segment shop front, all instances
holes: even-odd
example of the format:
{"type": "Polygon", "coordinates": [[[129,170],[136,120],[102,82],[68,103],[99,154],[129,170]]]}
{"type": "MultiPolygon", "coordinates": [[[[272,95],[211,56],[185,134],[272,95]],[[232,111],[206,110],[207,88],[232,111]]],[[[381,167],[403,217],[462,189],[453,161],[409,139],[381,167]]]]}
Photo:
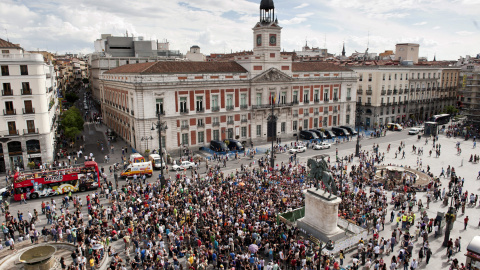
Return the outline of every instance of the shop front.
{"type": "Polygon", "coordinates": [[[42,163],[42,158],[41,154],[40,141],[38,140],[27,140],[26,143],[27,151],[28,163],[27,163],[30,169],[38,169],[39,167],[42,163]]]}
{"type": "Polygon", "coordinates": [[[10,169],[13,171],[18,169],[23,170],[25,169],[24,166],[23,152],[22,148],[21,143],[20,141],[10,141],[12,142],[8,142],[7,146],[10,159],[10,169]]]}
{"type": "Polygon", "coordinates": [[[0,143],[0,173],[4,173],[6,172],[5,159],[3,151],[3,145],[4,144],[0,143]]]}

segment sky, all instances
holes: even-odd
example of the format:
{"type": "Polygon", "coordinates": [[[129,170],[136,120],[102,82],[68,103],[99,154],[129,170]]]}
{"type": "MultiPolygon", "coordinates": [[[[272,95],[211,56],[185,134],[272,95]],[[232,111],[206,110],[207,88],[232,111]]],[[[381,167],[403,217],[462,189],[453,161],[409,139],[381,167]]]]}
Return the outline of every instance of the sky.
{"type": "MultiPolygon", "coordinates": [[[[94,51],[93,42],[103,34],[122,36],[127,32],[131,35],[162,41],[166,39],[170,42],[170,48],[185,53],[193,45],[201,46],[201,53],[226,53],[253,49],[252,28],[259,19],[259,0],[163,0],[159,1],[141,0],[0,0],[0,37],[21,46],[27,50],[45,50],[55,53],[89,53],[94,51]]],[[[370,53],[380,53],[386,50],[394,50],[396,43],[412,42],[420,44],[420,55],[432,60],[435,54],[437,60],[456,60],[461,56],[470,55],[474,56],[480,53],[480,19],[478,15],[480,0],[282,0],[274,0],[275,12],[282,30],[282,48],[286,51],[301,50],[307,41],[309,46],[327,48],[329,53],[340,54],[344,42],[348,56],[355,51],[364,52],[368,46],[370,53]]]]}

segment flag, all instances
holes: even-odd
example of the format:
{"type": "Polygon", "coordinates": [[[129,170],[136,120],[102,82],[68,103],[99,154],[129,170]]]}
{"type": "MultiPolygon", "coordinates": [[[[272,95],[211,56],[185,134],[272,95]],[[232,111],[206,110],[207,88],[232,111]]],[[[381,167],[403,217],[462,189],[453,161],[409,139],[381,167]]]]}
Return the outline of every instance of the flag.
{"type": "Polygon", "coordinates": [[[279,96],[278,103],[279,104],[280,104],[281,96],[279,96]]]}
{"type": "Polygon", "coordinates": [[[269,100],[269,104],[271,104],[272,98],[271,92],[270,91],[269,100]]]}
{"type": "Polygon", "coordinates": [[[273,104],[277,103],[276,102],[276,91],[274,94],[273,100],[273,104]]]}

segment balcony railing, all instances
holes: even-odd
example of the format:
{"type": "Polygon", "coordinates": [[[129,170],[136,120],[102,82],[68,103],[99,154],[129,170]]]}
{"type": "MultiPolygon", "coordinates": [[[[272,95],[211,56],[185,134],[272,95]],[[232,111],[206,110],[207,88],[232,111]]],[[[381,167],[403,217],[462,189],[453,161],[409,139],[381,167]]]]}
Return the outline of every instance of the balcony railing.
{"type": "Polygon", "coordinates": [[[4,108],[3,113],[4,111],[4,115],[16,115],[16,109],[10,110],[5,110],[4,108]]]}
{"type": "Polygon", "coordinates": [[[234,124],[234,120],[228,120],[227,123],[227,125],[233,125],[234,124]]]}
{"type": "Polygon", "coordinates": [[[212,112],[218,112],[220,109],[220,107],[218,106],[213,106],[211,109],[212,112]]]}
{"type": "Polygon", "coordinates": [[[203,123],[197,123],[197,127],[205,127],[205,123],[201,122],[203,123]]]}
{"type": "Polygon", "coordinates": [[[23,132],[24,135],[33,134],[39,134],[39,132],[38,128],[33,128],[35,129],[24,129],[23,132]]]}
{"type": "Polygon", "coordinates": [[[397,105],[397,102],[395,101],[391,103],[393,104],[391,105],[397,105]]]}
{"type": "Polygon", "coordinates": [[[399,105],[403,105],[403,101],[399,101],[398,103],[399,105]]]}
{"type": "Polygon", "coordinates": [[[305,104],[309,104],[310,101],[308,99],[304,99],[303,103],[305,104]]]}
{"type": "Polygon", "coordinates": [[[338,97],[334,97],[333,99],[334,101],[338,101],[340,99],[338,97]]]}
{"type": "Polygon", "coordinates": [[[399,94],[403,94],[403,89],[400,89],[399,92],[399,94]]]}
{"type": "Polygon", "coordinates": [[[196,112],[198,113],[202,113],[206,110],[203,108],[196,108],[196,112]]]}
{"type": "Polygon", "coordinates": [[[350,112],[351,111],[351,107],[347,107],[346,110],[348,112],[350,112]]]}
{"type": "Polygon", "coordinates": [[[337,108],[333,108],[333,113],[338,113],[338,109],[337,108]]]}
{"type": "Polygon", "coordinates": [[[392,90],[387,90],[387,95],[390,95],[394,92],[392,90]]]}
{"type": "Polygon", "coordinates": [[[367,102],[366,101],[365,106],[371,106],[372,103],[371,102],[367,102]]]}
{"type": "Polygon", "coordinates": [[[2,96],[12,96],[13,95],[13,91],[11,90],[2,90],[2,96]]]}
{"type": "Polygon", "coordinates": [[[188,129],[189,129],[189,125],[181,125],[181,130],[188,129]]]}
{"type": "Polygon", "coordinates": [[[305,112],[304,115],[305,116],[309,116],[309,112],[305,112]]]}
{"type": "Polygon", "coordinates": [[[34,114],[35,112],[35,108],[23,108],[22,110],[23,114],[34,114]]]}
{"type": "Polygon", "coordinates": [[[386,90],[381,90],[381,95],[386,95],[386,90]]]}
{"type": "Polygon", "coordinates": [[[314,112],[315,117],[316,116],[319,115],[319,112],[314,112]]]}
{"type": "Polygon", "coordinates": [[[404,93],[407,94],[409,93],[409,89],[407,87],[405,90],[404,88],[404,93]]]}
{"type": "Polygon", "coordinates": [[[329,99],[324,99],[324,103],[328,103],[329,101],[329,99]]]}
{"type": "Polygon", "coordinates": [[[188,114],[189,113],[188,109],[182,109],[184,110],[180,110],[180,114],[188,114]]]}
{"type": "Polygon", "coordinates": [[[391,106],[392,105],[391,102],[387,102],[387,106],[391,106]]]}
{"type": "Polygon", "coordinates": [[[381,106],[386,106],[386,104],[387,103],[383,102],[382,101],[381,106]]]}
{"type": "Polygon", "coordinates": [[[30,89],[23,89],[22,87],[21,91],[21,95],[32,95],[32,89],[28,88],[30,89]]]}
{"type": "Polygon", "coordinates": [[[320,99],[316,98],[314,99],[314,103],[319,103],[320,99]]]}
{"type": "Polygon", "coordinates": [[[226,106],[226,110],[230,111],[233,110],[234,110],[234,106],[232,105],[228,105],[230,106],[226,106]]]}
{"type": "Polygon", "coordinates": [[[371,90],[366,90],[366,94],[368,95],[372,95],[373,91],[371,90]]]}
{"type": "Polygon", "coordinates": [[[297,118],[295,117],[298,117],[298,113],[295,114],[294,112],[293,117],[297,118]]]}
{"type": "Polygon", "coordinates": [[[212,126],[215,127],[216,126],[220,126],[220,122],[212,122],[212,126]]]}
{"type": "Polygon", "coordinates": [[[348,101],[351,101],[352,98],[350,97],[346,97],[347,102],[348,101]]]}
{"type": "Polygon", "coordinates": [[[326,109],[322,112],[326,115],[328,114],[328,109],[326,109]]]}
{"type": "Polygon", "coordinates": [[[9,129],[7,134],[4,135],[7,136],[15,136],[19,135],[19,130],[15,130],[9,129]]]}
{"type": "MultiPolygon", "coordinates": [[[[260,104],[258,105],[254,105],[253,104],[252,109],[270,109],[272,108],[272,104],[260,104]]],[[[293,102],[291,103],[287,103],[273,104],[274,107],[288,107],[293,106],[294,103],[293,102]]]]}
{"type": "Polygon", "coordinates": [[[241,119],[241,123],[247,123],[248,121],[248,119],[241,119]]]}
{"type": "Polygon", "coordinates": [[[361,94],[359,95],[363,94],[363,90],[359,89],[357,89],[357,94],[361,94]]]}
{"type": "Polygon", "coordinates": [[[240,108],[243,109],[247,109],[248,107],[248,105],[244,104],[240,105],[240,108]]]}
{"type": "Polygon", "coordinates": [[[393,90],[393,94],[395,95],[398,94],[398,90],[393,90]]]}

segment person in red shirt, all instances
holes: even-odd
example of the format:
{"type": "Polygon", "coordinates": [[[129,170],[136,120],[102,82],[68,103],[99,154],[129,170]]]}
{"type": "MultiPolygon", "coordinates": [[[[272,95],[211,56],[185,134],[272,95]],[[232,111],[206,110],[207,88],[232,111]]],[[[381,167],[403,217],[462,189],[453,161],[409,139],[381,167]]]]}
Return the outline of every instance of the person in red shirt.
{"type": "Polygon", "coordinates": [[[469,219],[469,218],[467,215],[464,220],[464,230],[468,229],[467,228],[468,223],[469,219]]]}

